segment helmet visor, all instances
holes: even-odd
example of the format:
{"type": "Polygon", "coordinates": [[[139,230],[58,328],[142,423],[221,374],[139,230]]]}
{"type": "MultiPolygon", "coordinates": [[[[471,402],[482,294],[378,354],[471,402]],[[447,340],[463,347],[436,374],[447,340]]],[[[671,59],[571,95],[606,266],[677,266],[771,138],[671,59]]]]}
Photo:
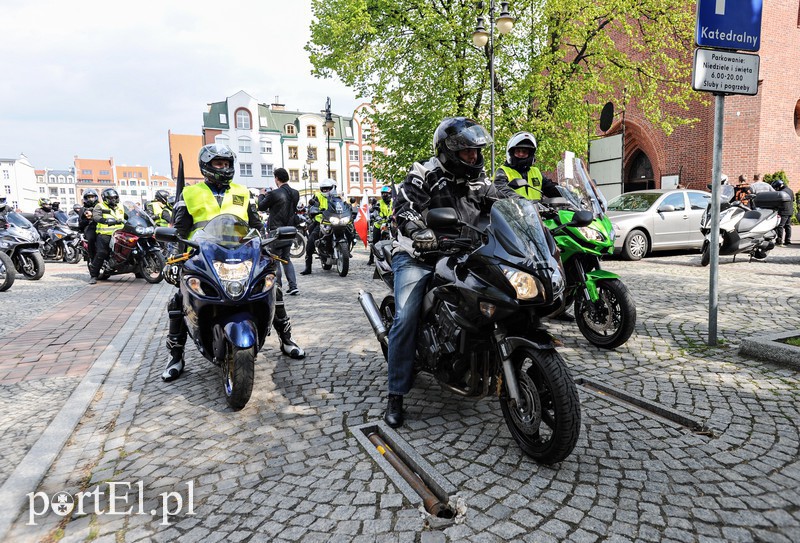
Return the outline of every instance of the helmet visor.
{"type": "Polygon", "coordinates": [[[445,144],[448,149],[452,151],[458,151],[469,148],[482,148],[492,143],[492,138],[481,125],[474,125],[467,128],[461,129],[458,133],[449,135],[445,138],[445,144]]]}

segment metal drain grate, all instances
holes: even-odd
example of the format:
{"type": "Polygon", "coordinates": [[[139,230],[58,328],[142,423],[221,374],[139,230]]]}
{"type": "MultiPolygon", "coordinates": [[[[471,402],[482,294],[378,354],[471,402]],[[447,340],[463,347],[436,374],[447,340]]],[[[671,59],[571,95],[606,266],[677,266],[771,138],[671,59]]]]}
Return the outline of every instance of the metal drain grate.
{"type": "Polygon", "coordinates": [[[685,428],[696,434],[715,438],[713,431],[702,423],[664,406],[637,396],[632,395],[620,389],[601,383],[580,377],[575,379],[576,384],[594,394],[648,415],[655,418],[667,421],[685,428]]]}

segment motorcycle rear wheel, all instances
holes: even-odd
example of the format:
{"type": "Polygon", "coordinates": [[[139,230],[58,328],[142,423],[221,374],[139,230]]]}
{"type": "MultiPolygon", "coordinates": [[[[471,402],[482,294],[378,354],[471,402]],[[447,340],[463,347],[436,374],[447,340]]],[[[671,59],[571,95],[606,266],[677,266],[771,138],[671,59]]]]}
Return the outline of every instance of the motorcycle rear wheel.
{"type": "Polygon", "coordinates": [[[82,257],[81,253],[75,246],[71,245],[65,245],[64,252],[63,261],[70,264],[75,264],[79,263],[82,257]]]}
{"type": "Polygon", "coordinates": [[[298,258],[302,257],[305,253],[306,249],[306,239],[301,233],[297,233],[294,239],[290,249],[290,258],[298,258]]]}
{"type": "Polygon", "coordinates": [[[228,344],[225,363],[223,367],[223,388],[228,405],[235,410],[241,410],[248,402],[252,393],[254,380],[256,351],[254,347],[246,349],[238,349],[228,344]]]}
{"type": "Polygon", "coordinates": [[[575,317],[579,330],[589,342],[599,347],[607,349],[613,349],[625,343],[631,335],[634,329],[636,321],[636,306],[626,286],[619,279],[608,279],[597,282],[599,300],[595,303],[582,296],[577,297],[575,301],[575,317]]]}
{"type": "Polygon", "coordinates": [[[340,242],[337,250],[335,251],[336,255],[336,262],[337,270],[340,276],[340,277],[344,277],[348,274],[349,268],[349,250],[346,242],[340,242]]]}
{"type": "Polygon", "coordinates": [[[142,257],[139,263],[138,271],[147,282],[151,284],[159,283],[163,278],[163,269],[165,265],[165,261],[163,256],[160,251],[147,251],[142,257]]]}
{"type": "Polygon", "coordinates": [[[10,257],[5,253],[0,251],[0,292],[8,290],[14,283],[16,275],[16,271],[13,263],[10,257]]]}
{"type": "Polygon", "coordinates": [[[549,465],[562,461],[572,452],[578,440],[580,431],[580,404],[576,386],[563,359],[554,349],[542,350],[526,347],[516,349],[512,355],[521,398],[521,406],[514,405],[506,390],[501,400],[501,409],[511,435],[523,452],[538,463],[549,465]]]}
{"type": "Polygon", "coordinates": [[[45,265],[43,256],[38,252],[26,252],[17,254],[14,262],[17,272],[21,273],[27,278],[33,280],[38,280],[44,275],[45,265]]]}

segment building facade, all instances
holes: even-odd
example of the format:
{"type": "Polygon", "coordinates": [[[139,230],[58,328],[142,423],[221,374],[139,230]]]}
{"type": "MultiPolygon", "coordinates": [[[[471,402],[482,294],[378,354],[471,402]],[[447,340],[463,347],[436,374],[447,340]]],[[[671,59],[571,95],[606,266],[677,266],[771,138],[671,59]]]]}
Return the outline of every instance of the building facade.
{"type": "Polygon", "coordinates": [[[38,206],[39,193],[37,187],[37,178],[34,167],[30,163],[25,155],[21,154],[18,158],[0,158],[0,196],[5,197],[8,205],[15,209],[19,209],[25,212],[33,212],[38,206]]]}
{"type": "Polygon", "coordinates": [[[77,195],[76,177],[74,168],[63,170],[36,170],[37,192],[39,198],[49,198],[51,202],[58,201],[65,212],[69,211],[78,200],[77,195]]]}

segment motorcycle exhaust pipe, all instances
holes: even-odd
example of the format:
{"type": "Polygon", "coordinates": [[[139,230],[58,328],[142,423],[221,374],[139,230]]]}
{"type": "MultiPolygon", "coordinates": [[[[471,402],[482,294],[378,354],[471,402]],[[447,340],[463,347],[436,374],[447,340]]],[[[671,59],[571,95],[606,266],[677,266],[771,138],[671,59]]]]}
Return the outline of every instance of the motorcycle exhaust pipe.
{"type": "Polygon", "coordinates": [[[361,290],[359,290],[358,300],[379,342],[388,347],[388,332],[382,321],[379,309],[371,293],[361,290]]]}

